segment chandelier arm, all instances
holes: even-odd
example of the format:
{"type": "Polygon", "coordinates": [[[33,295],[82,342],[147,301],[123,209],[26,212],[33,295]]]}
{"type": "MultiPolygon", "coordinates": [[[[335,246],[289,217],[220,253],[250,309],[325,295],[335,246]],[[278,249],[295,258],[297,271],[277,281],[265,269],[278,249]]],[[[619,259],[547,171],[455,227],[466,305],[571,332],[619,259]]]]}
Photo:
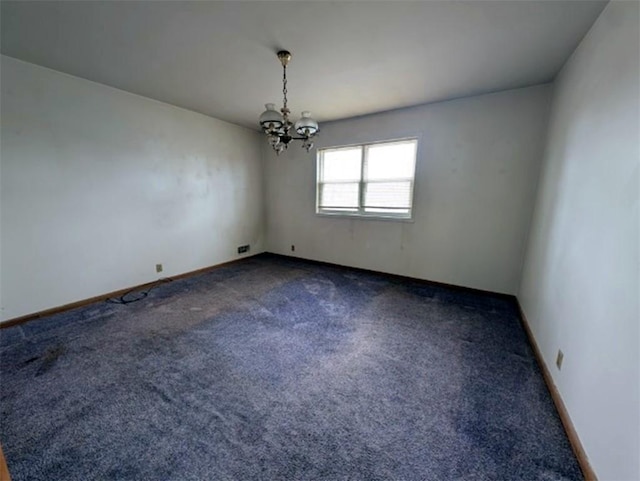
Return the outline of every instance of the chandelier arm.
{"type": "Polygon", "coordinates": [[[307,137],[295,137],[283,135],[278,135],[278,137],[283,138],[283,137],[287,137],[291,140],[307,140],[312,138],[311,136],[307,137]]]}

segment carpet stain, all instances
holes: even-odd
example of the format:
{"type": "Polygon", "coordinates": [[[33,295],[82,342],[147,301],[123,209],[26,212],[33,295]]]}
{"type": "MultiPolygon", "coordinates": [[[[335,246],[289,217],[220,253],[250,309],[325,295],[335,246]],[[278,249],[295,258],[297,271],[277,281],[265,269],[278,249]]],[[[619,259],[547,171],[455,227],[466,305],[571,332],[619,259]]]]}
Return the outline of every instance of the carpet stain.
{"type": "MultiPolygon", "coordinates": [[[[58,360],[60,356],[64,355],[67,349],[63,346],[58,346],[54,348],[49,350],[43,355],[41,359],[41,363],[38,368],[35,374],[35,378],[41,376],[45,374],[54,367],[58,360]]],[[[33,358],[27,361],[27,363],[35,360],[39,358],[33,358]]]]}

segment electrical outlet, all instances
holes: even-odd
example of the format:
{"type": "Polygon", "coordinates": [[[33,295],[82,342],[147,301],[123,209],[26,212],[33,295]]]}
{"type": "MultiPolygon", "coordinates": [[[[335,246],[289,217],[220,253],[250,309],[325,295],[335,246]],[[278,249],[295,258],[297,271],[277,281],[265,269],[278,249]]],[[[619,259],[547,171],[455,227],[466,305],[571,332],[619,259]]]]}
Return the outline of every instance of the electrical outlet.
{"type": "Polygon", "coordinates": [[[248,252],[250,248],[250,245],[242,245],[244,246],[239,246],[237,250],[238,254],[240,254],[248,252]]]}
{"type": "Polygon", "coordinates": [[[561,350],[558,350],[556,361],[556,365],[559,371],[560,369],[561,371],[561,366],[562,366],[564,354],[563,353],[561,350]]]}
{"type": "Polygon", "coordinates": [[[295,251],[295,245],[291,245],[291,250],[292,252],[295,251]]]}
{"type": "Polygon", "coordinates": [[[163,265],[161,264],[156,264],[156,272],[159,273],[163,271],[163,265]]]}

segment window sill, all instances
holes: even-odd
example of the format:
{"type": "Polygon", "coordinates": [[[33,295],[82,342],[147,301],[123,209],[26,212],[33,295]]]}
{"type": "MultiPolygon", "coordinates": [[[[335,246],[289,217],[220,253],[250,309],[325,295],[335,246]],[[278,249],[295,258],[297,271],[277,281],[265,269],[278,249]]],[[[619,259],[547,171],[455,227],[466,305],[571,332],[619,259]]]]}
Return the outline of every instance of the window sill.
{"type": "Polygon", "coordinates": [[[370,215],[366,215],[354,213],[353,214],[340,212],[333,213],[331,212],[315,212],[316,216],[321,217],[336,218],[340,218],[352,220],[375,221],[387,221],[409,223],[414,223],[413,217],[406,217],[388,216],[372,214],[370,215]]]}

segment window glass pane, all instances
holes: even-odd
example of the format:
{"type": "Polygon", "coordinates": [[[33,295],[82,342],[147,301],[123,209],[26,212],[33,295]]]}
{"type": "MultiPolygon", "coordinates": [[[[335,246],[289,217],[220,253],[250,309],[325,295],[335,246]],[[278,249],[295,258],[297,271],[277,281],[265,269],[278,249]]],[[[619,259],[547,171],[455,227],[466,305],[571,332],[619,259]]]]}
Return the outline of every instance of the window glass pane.
{"type": "Polygon", "coordinates": [[[349,208],[357,210],[358,206],[359,188],[359,183],[346,183],[329,183],[321,184],[318,186],[320,190],[319,203],[319,208],[325,209],[338,208],[349,208]]]}
{"type": "Polygon", "coordinates": [[[374,182],[365,184],[364,201],[365,208],[403,208],[407,209],[411,207],[411,181],[398,181],[394,182],[374,182]]]}
{"type": "Polygon", "coordinates": [[[376,144],[368,146],[366,154],[367,156],[365,168],[365,180],[378,180],[409,179],[413,178],[416,153],[416,141],[412,140],[385,144],[376,144]]]}
{"type": "Polygon", "coordinates": [[[362,147],[358,147],[323,151],[322,155],[321,170],[321,180],[325,182],[346,181],[359,181],[361,173],[361,155],[362,147]]]}

